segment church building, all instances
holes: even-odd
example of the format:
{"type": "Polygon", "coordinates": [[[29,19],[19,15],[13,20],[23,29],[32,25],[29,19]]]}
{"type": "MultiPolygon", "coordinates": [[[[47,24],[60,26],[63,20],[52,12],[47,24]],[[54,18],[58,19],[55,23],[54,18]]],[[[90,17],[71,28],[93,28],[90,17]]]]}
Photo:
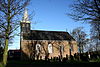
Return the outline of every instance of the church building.
{"type": "Polygon", "coordinates": [[[31,22],[29,21],[27,9],[25,9],[23,19],[20,24],[21,30],[20,35],[21,33],[20,38],[20,43],[21,55],[21,59],[23,60],[27,60],[31,59],[29,60],[38,59],[36,60],[48,58],[51,59],[49,58],[59,57],[63,58],[67,56],[65,55],[73,55],[78,52],[77,42],[75,40],[68,32],[60,31],[53,31],[37,30],[33,30],[29,29],[31,28],[31,22]]]}

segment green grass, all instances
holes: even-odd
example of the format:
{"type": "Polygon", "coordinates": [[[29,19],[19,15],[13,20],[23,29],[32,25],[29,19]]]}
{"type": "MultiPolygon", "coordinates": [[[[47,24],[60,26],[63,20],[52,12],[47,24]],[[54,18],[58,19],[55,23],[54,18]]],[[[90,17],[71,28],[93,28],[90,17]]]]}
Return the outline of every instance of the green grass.
{"type": "Polygon", "coordinates": [[[93,62],[91,63],[95,62],[93,63],[98,62],[100,62],[100,60],[91,60],[90,62],[86,61],[77,61],[73,60],[64,62],[52,62],[40,60],[41,61],[22,61],[10,60],[10,62],[9,60],[7,64],[87,64],[93,62]]]}
{"type": "MultiPolygon", "coordinates": [[[[46,61],[48,62],[41,60],[43,61],[20,61],[16,60],[18,61],[14,60],[9,60],[6,67],[32,67],[36,65],[37,66],[41,65],[39,66],[43,65],[41,66],[47,66],[52,65],[49,67],[54,67],[52,66],[57,65],[59,67],[59,65],[64,65],[67,67],[85,67],[90,66],[88,67],[92,66],[100,64],[99,63],[95,61],[94,63],[94,61],[90,62],[82,61],[75,61],[75,60],[64,62],[50,62],[46,61]]],[[[1,66],[0,65],[0,67],[1,67],[1,66]]],[[[62,66],[60,66],[60,67],[61,67],[62,66]]]]}
{"type": "Polygon", "coordinates": [[[0,67],[4,67],[2,62],[0,62],[0,67]]]}
{"type": "Polygon", "coordinates": [[[100,59],[93,59],[88,62],[95,62],[100,63],[100,59]]]}

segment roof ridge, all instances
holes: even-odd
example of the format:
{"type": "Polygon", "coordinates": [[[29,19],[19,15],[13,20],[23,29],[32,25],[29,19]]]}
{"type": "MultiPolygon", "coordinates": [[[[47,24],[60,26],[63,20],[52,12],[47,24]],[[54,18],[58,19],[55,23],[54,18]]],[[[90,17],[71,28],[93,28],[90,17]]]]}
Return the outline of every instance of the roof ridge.
{"type": "Polygon", "coordinates": [[[30,30],[33,31],[38,31],[49,32],[60,32],[67,33],[69,32],[61,31],[57,31],[45,30],[30,30]]]}

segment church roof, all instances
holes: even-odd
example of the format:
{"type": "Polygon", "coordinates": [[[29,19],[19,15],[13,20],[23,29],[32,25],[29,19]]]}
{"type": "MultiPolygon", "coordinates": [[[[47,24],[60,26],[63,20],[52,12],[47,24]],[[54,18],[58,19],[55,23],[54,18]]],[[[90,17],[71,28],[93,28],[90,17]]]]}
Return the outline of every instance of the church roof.
{"type": "Polygon", "coordinates": [[[68,32],[58,31],[50,31],[36,30],[31,30],[30,33],[24,33],[23,35],[23,39],[26,40],[75,40],[68,32]]]}

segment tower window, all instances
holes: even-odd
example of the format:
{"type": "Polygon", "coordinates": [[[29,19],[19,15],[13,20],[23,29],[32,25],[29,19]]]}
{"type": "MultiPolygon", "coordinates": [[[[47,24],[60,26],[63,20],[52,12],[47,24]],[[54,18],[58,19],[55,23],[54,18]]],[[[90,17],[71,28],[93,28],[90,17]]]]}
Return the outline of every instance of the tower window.
{"type": "Polygon", "coordinates": [[[25,24],[22,24],[22,27],[25,27],[25,24]]]}
{"type": "Polygon", "coordinates": [[[26,27],[29,27],[29,24],[26,24],[26,27]]]}
{"type": "Polygon", "coordinates": [[[24,26],[23,28],[23,32],[26,32],[26,28],[24,26]]]}

